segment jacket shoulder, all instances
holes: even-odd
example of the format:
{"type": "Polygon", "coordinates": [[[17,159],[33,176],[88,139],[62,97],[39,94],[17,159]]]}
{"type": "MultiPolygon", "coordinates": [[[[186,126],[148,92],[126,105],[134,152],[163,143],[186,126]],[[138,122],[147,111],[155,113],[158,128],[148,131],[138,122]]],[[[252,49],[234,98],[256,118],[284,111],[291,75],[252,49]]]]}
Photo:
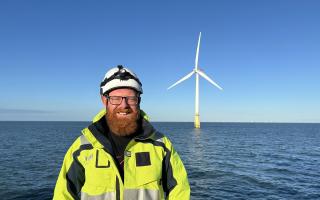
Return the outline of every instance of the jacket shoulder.
{"type": "Polygon", "coordinates": [[[153,134],[151,138],[153,139],[151,140],[153,140],[161,146],[165,147],[166,149],[170,149],[172,148],[172,144],[170,140],[165,134],[161,132],[156,130],[153,134]]]}
{"type": "Polygon", "coordinates": [[[81,135],[77,137],[71,145],[68,150],[67,154],[72,155],[76,152],[81,150],[82,149],[86,146],[92,146],[90,142],[88,141],[84,135],[81,135]]]}

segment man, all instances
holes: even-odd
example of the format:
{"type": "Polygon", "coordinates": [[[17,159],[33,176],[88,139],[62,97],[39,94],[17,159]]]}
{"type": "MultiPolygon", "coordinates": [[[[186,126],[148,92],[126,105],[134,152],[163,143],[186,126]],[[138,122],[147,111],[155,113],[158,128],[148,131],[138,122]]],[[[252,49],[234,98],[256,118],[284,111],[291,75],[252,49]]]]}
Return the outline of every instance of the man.
{"type": "Polygon", "coordinates": [[[76,139],[65,155],[64,161],[56,184],[53,199],[58,200],[70,199],[93,200],[148,200],[161,199],[184,200],[190,199],[190,189],[185,169],[181,160],[168,138],[153,128],[144,112],[140,108],[140,103],[142,91],[142,85],[137,76],[130,70],[121,66],[109,70],[106,74],[100,86],[101,99],[105,108],[94,118],[93,123],[82,131],[83,135],[76,139]]]}

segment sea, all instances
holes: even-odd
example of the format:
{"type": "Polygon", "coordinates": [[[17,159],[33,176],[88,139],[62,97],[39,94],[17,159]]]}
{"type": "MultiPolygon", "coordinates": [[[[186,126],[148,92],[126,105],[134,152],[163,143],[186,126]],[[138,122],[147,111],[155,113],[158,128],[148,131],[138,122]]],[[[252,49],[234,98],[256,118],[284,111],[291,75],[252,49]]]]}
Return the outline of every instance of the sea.
{"type": "MultiPolygon", "coordinates": [[[[172,142],[184,163],[187,170],[191,189],[191,199],[198,200],[211,199],[215,200],[258,199],[270,199],[309,200],[320,199],[320,124],[304,123],[201,123],[201,129],[193,129],[193,123],[153,122],[154,127],[166,135],[172,142]]],[[[79,135],[81,130],[90,124],[87,122],[0,122],[0,200],[7,200],[15,199],[24,200],[41,200],[52,199],[55,183],[65,154],[68,148],[79,135]]]]}

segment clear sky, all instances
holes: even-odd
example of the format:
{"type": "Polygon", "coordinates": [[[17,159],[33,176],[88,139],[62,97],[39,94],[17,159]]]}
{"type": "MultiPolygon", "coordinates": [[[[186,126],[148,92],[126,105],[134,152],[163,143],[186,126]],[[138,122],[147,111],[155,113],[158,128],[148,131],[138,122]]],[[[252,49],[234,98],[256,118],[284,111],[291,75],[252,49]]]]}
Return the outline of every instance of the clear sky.
{"type": "Polygon", "coordinates": [[[288,0],[248,1],[244,0],[172,1],[87,1],[0,0],[0,120],[89,121],[102,108],[99,95],[99,84],[107,70],[111,67],[121,64],[135,71],[143,84],[142,107],[149,115],[152,121],[193,121],[194,113],[195,77],[193,77],[168,91],[168,87],[193,69],[198,35],[201,30],[202,34],[199,63],[201,69],[225,90],[220,91],[203,79],[200,80],[200,121],[222,122],[320,122],[320,0],[288,0]]]}

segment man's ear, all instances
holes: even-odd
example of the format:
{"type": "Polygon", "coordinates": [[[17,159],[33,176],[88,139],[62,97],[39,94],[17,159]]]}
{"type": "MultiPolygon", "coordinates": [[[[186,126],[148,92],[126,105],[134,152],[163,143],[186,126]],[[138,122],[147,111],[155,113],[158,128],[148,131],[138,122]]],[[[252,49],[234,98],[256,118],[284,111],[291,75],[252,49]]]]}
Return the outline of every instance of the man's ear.
{"type": "Polygon", "coordinates": [[[101,100],[104,106],[106,107],[108,102],[107,98],[105,96],[101,95],[101,100]]]}

